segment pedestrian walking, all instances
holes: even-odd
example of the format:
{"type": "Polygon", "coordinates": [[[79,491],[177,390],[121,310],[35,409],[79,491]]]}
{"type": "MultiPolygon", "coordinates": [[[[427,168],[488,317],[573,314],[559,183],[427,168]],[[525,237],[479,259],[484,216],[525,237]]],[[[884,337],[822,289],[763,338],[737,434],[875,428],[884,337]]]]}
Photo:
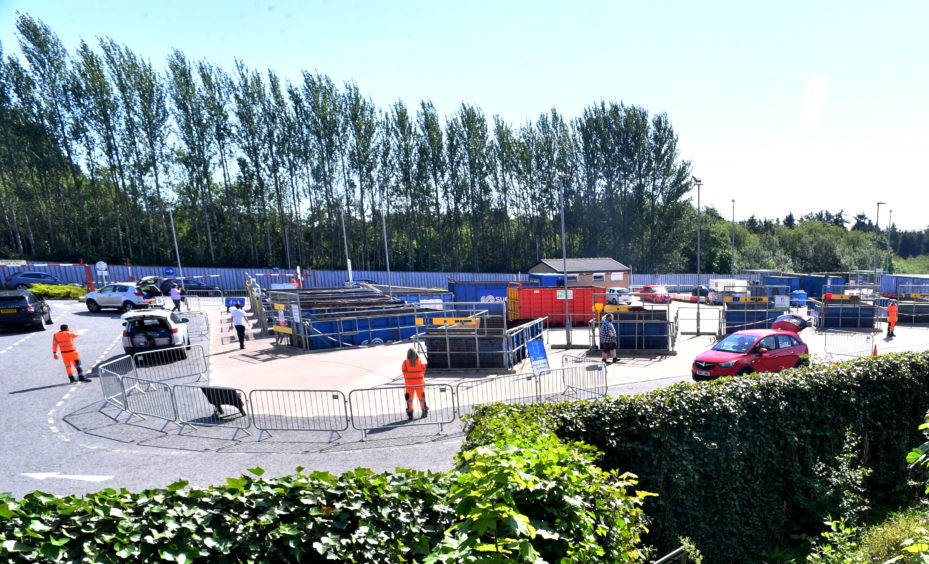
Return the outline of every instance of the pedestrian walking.
{"type": "Polygon", "coordinates": [[[177,283],[171,285],[170,292],[170,296],[174,304],[172,311],[181,312],[181,306],[182,296],[177,283]]]}
{"type": "Polygon", "coordinates": [[[240,349],[244,349],[245,333],[247,327],[251,326],[240,303],[236,303],[234,308],[230,314],[230,321],[236,332],[240,347],[240,349]]]}
{"type": "Polygon", "coordinates": [[[895,337],[894,329],[898,319],[898,308],[897,304],[895,300],[891,300],[891,301],[887,308],[887,319],[888,323],[887,336],[890,337],[895,337]]]}
{"type": "Polygon", "coordinates": [[[602,319],[599,333],[600,347],[602,354],[601,360],[605,363],[611,355],[613,364],[618,363],[617,352],[617,335],[616,330],[612,322],[613,317],[611,313],[606,313],[602,319]]]}
{"type": "Polygon", "coordinates": [[[409,420],[413,420],[413,402],[414,396],[418,395],[421,411],[421,418],[425,418],[428,414],[428,408],[426,403],[425,390],[425,381],[424,381],[426,366],[418,357],[414,349],[410,348],[407,353],[407,357],[402,364],[402,372],[404,376],[405,388],[406,412],[409,420]]]}
{"type": "Polygon", "coordinates": [[[75,382],[75,372],[76,370],[78,380],[82,382],[90,382],[85,376],[84,377],[80,356],[76,348],[74,341],[78,336],[75,332],[69,330],[68,324],[61,324],[60,331],[53,334],[52,346],[53,358],[58,360],[58,353],[60,351],[70,382],[75,382]]]}

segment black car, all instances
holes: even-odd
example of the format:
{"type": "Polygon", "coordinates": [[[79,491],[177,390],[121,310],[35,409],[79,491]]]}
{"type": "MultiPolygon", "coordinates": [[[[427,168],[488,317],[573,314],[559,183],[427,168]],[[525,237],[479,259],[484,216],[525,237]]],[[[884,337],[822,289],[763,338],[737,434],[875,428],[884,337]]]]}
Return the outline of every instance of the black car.
{"type": "Polygon", "coordinates": [[[50,308],[44,299],[27,290],[18,290],[14,291],[0,291],[0,326],[30,326],[38,330],[46,330],[45,326],[53,324],[50,308]]]}
{"type": "Polygon", "coordinates": [[[4,286],[8,289],[24,290],[28,288],[33,284],[58,285],[73,285],[70,283],[43,272],[25,271],[19,271],[4,279],[4,286]]]}
{"type": "Polygon", "coordinates": [[[196,296],[222,296],[222,291],[217,287],[208,285],[194,279],[164,279],[159,283],[159,288],[164,295],[168,297],[172,285],[177,284],[183,293],[196,296]]]}

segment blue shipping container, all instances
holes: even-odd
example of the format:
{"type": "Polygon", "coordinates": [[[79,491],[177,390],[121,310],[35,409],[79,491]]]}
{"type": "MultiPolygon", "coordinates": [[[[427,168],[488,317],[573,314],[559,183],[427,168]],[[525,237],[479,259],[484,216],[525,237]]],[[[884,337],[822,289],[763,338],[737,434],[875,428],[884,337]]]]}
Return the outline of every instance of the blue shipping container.
{"type": "Polygon", "coordinates": [[[449,280],[449,289],[454,295],[454,302],[506,302],[507,296],[507,288],[510,282],[500,281],[484,281],[462,282],[449,280]]]}

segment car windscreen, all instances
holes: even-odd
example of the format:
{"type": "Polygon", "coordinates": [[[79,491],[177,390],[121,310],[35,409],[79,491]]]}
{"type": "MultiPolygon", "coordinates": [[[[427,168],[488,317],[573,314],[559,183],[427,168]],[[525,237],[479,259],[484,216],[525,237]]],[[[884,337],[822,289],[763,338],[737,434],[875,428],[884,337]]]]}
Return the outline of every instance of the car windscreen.
{"type": "Polygon", "coordinates": [[[712,349],[725,352],[744,353],[748,351],[757,339],[757,337],[746,335],[730,335],[725,338],[714,346],[712,349]]]}

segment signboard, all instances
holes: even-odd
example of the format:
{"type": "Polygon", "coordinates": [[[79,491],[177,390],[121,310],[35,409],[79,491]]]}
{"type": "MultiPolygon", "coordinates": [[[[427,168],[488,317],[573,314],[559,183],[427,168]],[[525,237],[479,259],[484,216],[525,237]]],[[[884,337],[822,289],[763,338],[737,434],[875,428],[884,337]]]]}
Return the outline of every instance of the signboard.
{"type": "Polygon", "coordinates": [[[108,270],[108,265],[106,262],[102,261],[98,261],[95,265],[96,270],[99,272],[108,270]]]}
{"type": "Polygon", "coordinates": [[[300,323],[301,319],[299,305],[293,304],[292,303],[291,308],[292,317],[294,323],[300,323]]]}
{"type": "Polygon", "coordinates": [[[790,303],[790,295],[775,295],[774,298],[775,308],[780,308],[789,309],[790,303]]]}
{"type": "Polygon", "coordinates": [[[430,319],[416,318],[416,325],[422,326],[430,323],[439,326],[449,325],[470,326],[478,327],[480,324],[480,319],[471,317],[437,317],[430,319]]]}
{"type": "Polygon", "coordinates": [[[28,265],[25,260],[13,259],[0,259],[0,266],[18,266],[20,267],[28,265]]]}
{"type": "MultiPolygon", "coordinates": [[[[557,293],[556,298],[560,300],[564,300],[565,298],[565,290],[558,290],[557,293]]],[[[569,300],[573,300],[573,290],[567,290],[567,299],[569,300]]]]}
{"type": "Polygon", "coordinates": [[[610,275],[610,280],[613,281],[622,281],[623,279],[623,273],[621,272],[611,272],[610,275]]]}
{"type": "Polygon", "coordinates": [[[762,296],[745,296],[739,297],[725,296],[723,299],[724,302],[753,302],[758,303],[769,302],[768,297],[762,296]]]}
{"type": "Polygon", "coordinates": [[[527,342],[527,349],[533,370],[534,374],[539,375],[550,370],[544,345],[541,339],[538,339],[527,342]]]}
{"type": "Polygon", "coordinates": [[[175,275],[175,271],[173,267],[168,266],[164,268],[164,274],[169,277],[175,275]]]}
{"type": "Polygon", "coordinates": [[[418,304],[421,308],[428,309],[433,309],[439,311],[443,311],[445,308],[445,303],[441,299],[435,298],[420,299],[418,304]]]}

